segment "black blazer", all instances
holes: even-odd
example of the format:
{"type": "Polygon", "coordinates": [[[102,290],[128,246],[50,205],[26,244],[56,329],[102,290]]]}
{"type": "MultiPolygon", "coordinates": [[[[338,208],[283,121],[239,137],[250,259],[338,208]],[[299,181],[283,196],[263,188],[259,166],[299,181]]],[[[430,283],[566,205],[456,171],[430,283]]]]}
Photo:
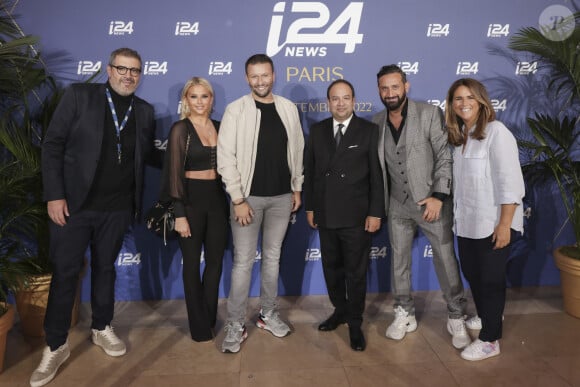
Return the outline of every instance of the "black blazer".
{"type": "MultiPolygon", "coordinates": [[[[44,195],[45,201],[66,199],[69,211],[73,213],[79,210],[84,202],[92,185],[101,152],[105,115],[108,105],[105,93],[105,84],[92,84],[80,83],[71,85],[65,92],[53,116],[44,138],[42,148],[42,168],[44,195]]],[[[134,205],[136,212],[140,211],[144,168],[144,161],[150,157],[153,150],[155,127],[153,107],[145,101],[134,96],[134,111],[136,124],[135,171],[135,196],[134,205]]]]}
{"type": "Polygon", "coordinates": [[[332,117],[317,123],[311,127],[305,155],[304,201],[306,211],[314,211],[314,222],[320,226],[330,228],[353,227],[364,224],[367,215],[380,218],[384,215],[384,187],[378,155],[378,125],[353,115],[338,148],[335,148],[332,117]]]}

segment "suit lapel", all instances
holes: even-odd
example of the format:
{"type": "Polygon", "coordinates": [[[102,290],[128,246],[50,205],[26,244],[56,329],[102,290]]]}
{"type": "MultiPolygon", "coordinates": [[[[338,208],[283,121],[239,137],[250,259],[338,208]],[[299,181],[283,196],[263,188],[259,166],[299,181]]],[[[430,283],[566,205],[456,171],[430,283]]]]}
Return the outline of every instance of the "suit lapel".
{"type": "MultiPolygon", "coordinates": [[[[418,128],[420,127],[420,123],[418,118],[416,106],[414,102],[408,99],[408,104],[407,116],[405,124],[404,132],[404,139],[406,148],[407,156],[408,156],[413,144],[419,137],[417,134],[418,128]]],[[[401,144],[401,138],[399,144],[401,144]]]]}

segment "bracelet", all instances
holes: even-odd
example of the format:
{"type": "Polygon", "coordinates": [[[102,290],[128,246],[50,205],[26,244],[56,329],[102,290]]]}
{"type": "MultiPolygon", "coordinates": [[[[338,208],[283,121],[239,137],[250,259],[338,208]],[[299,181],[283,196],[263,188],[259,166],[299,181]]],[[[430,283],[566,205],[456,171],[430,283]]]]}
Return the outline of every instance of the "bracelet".
{"type": "Polygon", "coordinates": [[[246,202],[246,200],[244,197],[240,202],[236,203],[233,203],[232,201],[233,206],[237,206],[242,204],[246,202]]]}

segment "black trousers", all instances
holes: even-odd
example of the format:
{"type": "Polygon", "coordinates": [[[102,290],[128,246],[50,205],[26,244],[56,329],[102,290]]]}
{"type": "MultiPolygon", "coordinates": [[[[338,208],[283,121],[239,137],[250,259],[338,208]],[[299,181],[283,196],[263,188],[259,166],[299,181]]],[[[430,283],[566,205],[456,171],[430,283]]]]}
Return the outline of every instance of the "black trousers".
{"type": "Polygon", "coordinates": [[[183,257],[183,275],[184,291],[191,337],[196,341],[207,341],[213,338],[212,329],[216,323],[219,285],[222,271],[223,257],[227,242],[228,218],[228,209],[225,195],[220,180],[208,180],[186,179],[186,188],[190,205],[185,207],[186,215],[191,231],[191,238],[179,238],[179,243],[183,257]],[[205,268],[200,278],[200,265],[202,246],[204,251],[205,268]]]}
{"type": "Polygon", "coordinates": [[[355,227],[334,229],[319,227],[319,233],[322,257],[322,263],[325,280],[330,300],[335,308],[335,313],[342,315],[350,326],[360,326],[362,322],[362,315],[364,311],[367,285],[367,273],[371,243],[371,234],[364,230],[364,225],[355,227]]]}
{"type": "Polygon", "coordinates": [[[477,312],[482,321],[482,328],[479,334],[479,340],[491,342],[502,338],[502,318],[505,306],[506,290],[506,269],[512,242],[518,233],[512,230],[510,244],[501,249],[493,250],[492,236],[481,239],[474,239],[458,237],[458,251],[462,271],[470,286],[477,312]]]}
{"type": "Polygon", "coordinates": [[[71,315],[80,273],[83,267],[86,249],[90,246],[91,258],[91,296],[92,318],[91,328],[101,330],[112,322],[114,310],[114,291],[116,275],[115,262],[122,246],[123,240],[132,219],[132,211],[128,210],[124,211],[102,212],[85,210],[71,215],[67,220],[67,224],[62,227],[50,222],[50,259],[53,266],[53,271],[46,314],[44,324],[47,344],[53,351],[66,342],[71,322],[71,315]]]}

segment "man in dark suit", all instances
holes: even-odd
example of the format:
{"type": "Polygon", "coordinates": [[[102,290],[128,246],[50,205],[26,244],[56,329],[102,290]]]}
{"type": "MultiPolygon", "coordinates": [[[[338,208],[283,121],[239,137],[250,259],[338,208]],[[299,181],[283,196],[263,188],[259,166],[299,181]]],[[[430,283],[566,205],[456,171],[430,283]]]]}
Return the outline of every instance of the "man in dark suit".
{"type": "Polygon", "coordinates": [[[304,186],[307,220],[310,226],[319,230],[323,269],[330,300],[335,308],[334,313],[317,328],[322,331],[331,331],[343,323],[348,323],[351,349],[358,351],[364,351],[366,344],[361,328],[366,292],[366,276],[371,244],[371,234],[380,228],[381,218],[384,214],[383,183],[378,156],[378,126],[354,115],[355,95],[354,88],[348,81],[340,79],[331,83],[327,90],[328,104],[332,117],[311,126],[305,160],[305,181],[304,186]]]}
{"type": "Polygon", "coordinates": [[[71,355],[67,340],[73,303],[86,249],[91,246],[91,269],[92,341],[110,356],[122,356],[126,351],[125,344],[117,337],[111,326],[114,307],[115,261],[121,248],[125,233],[140,209],[144,162],[153,148],[154,114],[152,106],[134,95],[140,79],[142,62],[138,52],[128,48],[121,48],[112,52],[107,68],[108,80],[105,84],[74,84],[66,90],[49,126],[42,145],[42,169],[45,199],[50,220],[50,259],[53,266],[53,272],[44,326],[47,346],[44,350],[41,362],[30,378],[30,386],[41,386],[51,381],[61,364],[71,355]]]}

